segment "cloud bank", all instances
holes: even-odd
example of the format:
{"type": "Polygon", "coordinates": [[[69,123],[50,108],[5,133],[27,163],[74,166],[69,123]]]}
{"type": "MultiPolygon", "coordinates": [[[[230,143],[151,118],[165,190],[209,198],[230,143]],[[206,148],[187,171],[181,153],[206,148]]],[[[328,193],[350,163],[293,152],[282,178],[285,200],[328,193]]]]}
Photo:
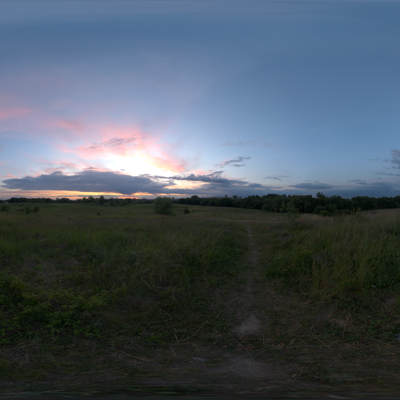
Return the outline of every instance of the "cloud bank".
{"type": "MultiPolygon", "coordinates": [[[[300,195],[310,194],[314,195],[321,190],[327,196],[337,195],[347,198],[362,196],[380,197],[384,196],[393,197],[400,194],[400,182],[368,182],[358,179],[349,181],[349,185],[339,186],[318,182],[304,182],[287,187],[267,186],[242,180],[229,179],[222,176],[223,171],[215,171],[209,174],[201,175],[192,174],[186,175],[177,175],[169,177],[145,174],[137,176],[133,176],[118,172],[98,170],[94,168],[88,168],[77,173],[68,175],[60,171],[56,171],[34,177],[29,175],[22,178],[10,178],[3,180],[2,188],[11,191],[20,191],[22,197],[36,197],[35,192],[44,191],[55,192],[72,192],[114,194],[133,196],[145,196],[154,197],[158,195],[185,196],[197,195],[208,197],[213,197],[238,195],[244,197],[251,195],[266,195],[270,193],[300,195]],[[181,186],[180,182],[186,182],[195,183],[194,187],[181,186]]],[[[18,195],[14,192],[14,196],[18,195]]]]}
{"type": "Polygon", "coordinates": [[[212,196],[231,195],[235,194],[245,196],[253,194],[265,194],[276,188],[248,182],[221,177],[222,171],[216,171],[207,175],[196,175],[164,177],[160,176],[145,175],[135,176],[109,171],[99,171],[95,169],[89,168],[75,174],[67,175],[60,171],[56,171],[49,174],[43,174],[35,177],[27,176],[20,178],[12,178],[3,180],[3,188],[10,190],[33,191],[67,191],[76,192],[117,193],[124,195],[133,195],[137,193],[147,193],[154,196],[160,194],[191,195],[196,194],[206,196],[212,196]],[[199,183],[198,187],[191,189],[178,187],[178,181],[187,181],[199,183]]]}

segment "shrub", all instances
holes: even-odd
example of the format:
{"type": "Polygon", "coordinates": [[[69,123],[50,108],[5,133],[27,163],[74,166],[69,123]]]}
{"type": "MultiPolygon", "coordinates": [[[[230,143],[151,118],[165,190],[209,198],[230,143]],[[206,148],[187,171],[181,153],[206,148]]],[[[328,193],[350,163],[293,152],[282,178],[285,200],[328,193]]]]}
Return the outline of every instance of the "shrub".
{"type": "Polygon", "coordinates": [[[322,210],[326,210],[326,207],[322,206],[319,206],[315,207],[315,208],[313,212],[314,214],[318,214],[319,215],[322,210]]]}
{"type": "Polygon", "coordinates": [[[1,211],[2,211],[6,212],[10,210],[10,207],[7,205],[2,205],[1,207],[1,211]]]}
{"type": "Polygon", "coordinates": [[[189,214],[190,210],[186,207],[183,211],[184,214],[189,214]]]}
{"type": "Polygon", "coordinates": [[[165,215],[172,215],[172,211],[173,205],[172,199],[168,197],[157,197],[154,202],[154,209],[155,213],[165,215]]]}
{"type": "Polygon", "coordinates": [[[334,217],[338,217],[352,214],[350,210],[337,210],[335,211],[334,211],[333,215],[334,217]]]}
{"type": "Polygon", "coordinates": [[[328,216],[332,216],[331,215],[327,210],[321,210],[319,213],[319,215],[324,217],[328,216]]]}

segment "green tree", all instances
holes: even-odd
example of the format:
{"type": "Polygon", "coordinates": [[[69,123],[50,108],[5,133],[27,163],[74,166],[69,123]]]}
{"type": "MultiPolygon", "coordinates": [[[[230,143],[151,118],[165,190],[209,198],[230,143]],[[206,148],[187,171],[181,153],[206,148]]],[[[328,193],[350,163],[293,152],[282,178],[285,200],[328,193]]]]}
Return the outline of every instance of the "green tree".
{"type": "Polygon", "coordinates": [[[167,197],[157,197],[154,202],[154,209],[155,213],[165,215],[172,215],[173,203],[171,198],[167,197]]]}

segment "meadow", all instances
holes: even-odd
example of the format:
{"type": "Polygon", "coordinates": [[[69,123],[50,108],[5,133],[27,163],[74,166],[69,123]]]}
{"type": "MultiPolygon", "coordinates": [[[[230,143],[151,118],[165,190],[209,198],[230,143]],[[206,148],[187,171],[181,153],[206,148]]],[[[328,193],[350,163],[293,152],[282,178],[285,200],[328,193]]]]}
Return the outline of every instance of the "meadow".
{"type": "Polygon", "coordinates": [[[129,390],[153,393],[189,393],[219,386],[226,390],[233,385],[256,390],[264,376],[252,369],[258,365],[258,371],[268,365],[278,369],[281,375],[274,378],[275,391],[324,390],[328,387],[348,388],[389,387],[395,391],[399,384],[398,376],[389,371],[399,371],[398,346],[400,335],[400,258],[399,254],[400,212],[396,210],[360,212],[338,217],[325,217],[304,214],[295,215],[234,208],[189,206],[189,214],[184,213],[185,205],[174,205],[174,216],[155,215],[152,205],[104,206],[93,204],[35,204],[40,210],[26,213],[25,205],[10,204],[10,210],[0,212],[0,378],[5,382],[2,391],[13,382],[13,390],[59,390],[73,386],[83,392],[94,385],[115,389],[129,386],[129,390]],[[246,321],[246,314],[258,320],[258,326],[253,332],[239,334],[235,328],[246,321]]]}

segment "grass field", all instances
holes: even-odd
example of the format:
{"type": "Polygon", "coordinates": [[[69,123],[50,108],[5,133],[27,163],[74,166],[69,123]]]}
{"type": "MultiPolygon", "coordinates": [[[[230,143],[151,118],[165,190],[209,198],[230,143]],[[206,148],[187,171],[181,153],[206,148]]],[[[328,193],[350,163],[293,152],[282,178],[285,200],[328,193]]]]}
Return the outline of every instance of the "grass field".
{"type": "Polygon", "coordinates": [[[174,385],[176,393],[187,393],[218,384],[256,390],[267,377],[267,368],[274,368],[281,374],[272,378],[272,390],[290,391],[295,390],[322,391],[329,387],[363,389],[383,387],[397,390],[400,380],[389,371],[400,371],[398,343],[400,336],[400,213],[396,210],[362,213],[336,218],[302,215],[297,218],[254,210],[192,206],[188,215],[183,213],[185,206],[174,205],[174,216],[154,215],[152,204],[115,207],[78,204],[39,204],[39,211],[26,214],[21,205],[11,205],[9,211],[0,212],[0,379],[7,382],[18,381],[22,390],[45,390],[41,388],[91,387],[95,384],[114,388],[129,385],[130,389],[161,393],[174,385]],[[236,328],[256,320],[254,330],[246,332],[236,328]]]}

